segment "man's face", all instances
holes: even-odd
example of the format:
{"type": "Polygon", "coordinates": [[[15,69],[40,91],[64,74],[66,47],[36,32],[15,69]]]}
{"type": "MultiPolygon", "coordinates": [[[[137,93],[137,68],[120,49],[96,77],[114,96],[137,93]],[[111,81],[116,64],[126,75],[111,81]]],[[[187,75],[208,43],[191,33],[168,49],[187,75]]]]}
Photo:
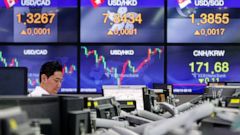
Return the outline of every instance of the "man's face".
{"type": "Polygon", "coordinates": [[[51,94],[56,94],[61,87],[62,82],[63,78],[63,76],[62,72],[58,71],[55,71],[57,72],[53,72],[55,73],[48,78],[45,78],[45,81],[43,81],[44,85],[44,89],[45,89],[51,94]]]}

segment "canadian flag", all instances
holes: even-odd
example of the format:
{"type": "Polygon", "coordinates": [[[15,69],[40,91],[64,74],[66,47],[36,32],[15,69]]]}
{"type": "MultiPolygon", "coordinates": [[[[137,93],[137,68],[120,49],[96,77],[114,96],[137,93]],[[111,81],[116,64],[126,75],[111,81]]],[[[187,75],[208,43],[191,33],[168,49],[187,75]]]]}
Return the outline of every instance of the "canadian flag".
{"type": "Polygon", "coordinates": [[[179,5],[181,9],[184,8],[191,3],[191,0],[177,0],[179,5]]]}
{"type": "Polygon", "coordinates": [[[4,0],[5,5],[7,8],[11,8],[12,7],[16,4],[18,0],[4,0]]]}

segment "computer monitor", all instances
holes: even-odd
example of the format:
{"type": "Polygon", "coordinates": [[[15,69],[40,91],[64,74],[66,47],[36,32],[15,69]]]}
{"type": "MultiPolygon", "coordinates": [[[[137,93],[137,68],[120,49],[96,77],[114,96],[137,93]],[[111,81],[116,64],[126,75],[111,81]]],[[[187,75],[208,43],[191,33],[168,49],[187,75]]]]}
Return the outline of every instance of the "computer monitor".
{"type": "Polygon", "coordinates": [[[91,133],[91,123],[90,114],[90,110],[85,110],[81,111],[72,111],[68,112],[69,122],[68,120],[67,126],[69,130],[68,135],[82,135],[86,133],[91,133]]]}
{"type": "Polygon", "coordinates": [[[61,124],[60,122],[61,126],[61,133],[63,133],[63,135],[68,135],[69,131],[68,127],[68,123],[69,119],[68,114],[69,111],[78,111],[83,110],[84,106],[84,99],[82,97],[75,95],[58,95],[60,99],[60,110],[61,124]]]}
{"type": "Polygon", "coordinates": [[[0,67],[0,95],[26,95],[27,93],[27,68],[23,67],[0,67]]]}
{"type": "Polygon", "coordinates": [[[5,107],[19,106],[23,109],[22,110],[27,112],[29,118],[32,119],[50,119],[52,123],[52,130],[47,132],[52,134],[49,135],[63,135],[60,131],[60,113],[59,102],[59,98],[54,96],[42,97],[36,97],[16,96],[1,96],[0,99],[0,108],[5,107]]]}
{"type": "Polygon", "coordinates": [[[92,98],[88,98],[87,104],[88,108],[94,109],[96,110],[97,118],[111,119],[116,116],[119,116],[120,115],[119,112],[120,107],[119,102],[118,104],[114,97],[110,96],[112,97],[104,97],[92,98]]]}
{"type": "Polygon", "coordinates": [[[142,89],[147,86],[143,85],[123,85],[119,86],[113,85],[104,85],[103,88],[103,95],[106,97],[114,96],[116,100],[135,100],[137,105],[137,109],[139,110],[143,110],[144,109],[143,102],[143,93],[142,89]]]}

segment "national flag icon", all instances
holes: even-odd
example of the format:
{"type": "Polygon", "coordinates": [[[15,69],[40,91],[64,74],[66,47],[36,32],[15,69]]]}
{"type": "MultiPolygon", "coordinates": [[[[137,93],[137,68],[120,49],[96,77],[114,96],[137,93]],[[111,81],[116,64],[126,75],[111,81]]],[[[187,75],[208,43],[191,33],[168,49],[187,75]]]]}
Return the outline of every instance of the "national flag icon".
{"type": "Polygon", "coordinates": [[[105,0],[91,0],[91,2],[94,8],[96,8],[105,2],[103,1],[105,0]]]}
{"type": "Polygon", "coordinates": [[[19,0],[4,0],[4,1],[6,8],[10,8],[14,6],[17,2],[19,0]]]}
{"type": "Polygon", "coordinates": [[[191,0],[177,0],[178,2],[178,4],[182,10],[184,8],[188,5],[191,4],[191,0]]]}

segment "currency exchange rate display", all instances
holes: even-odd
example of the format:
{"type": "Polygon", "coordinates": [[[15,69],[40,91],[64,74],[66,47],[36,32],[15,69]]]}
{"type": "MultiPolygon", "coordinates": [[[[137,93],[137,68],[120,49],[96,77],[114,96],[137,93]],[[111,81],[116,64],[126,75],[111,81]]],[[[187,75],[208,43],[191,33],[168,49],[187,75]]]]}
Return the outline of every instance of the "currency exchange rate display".
{"type": "Polygon", "coordinates": [[[48,61],[58,60],[61,64],[62,62],[63,67],[62,71],[64,76],[63,78],[62,87],[59,92],[60,93],[76,93],[77,91],[77,67],[76,69],[77,61],[77,47],[75,46],[57,46],[59,47],[53,46],[40,46],[34,45],[32,46],[1,46],[0,49],[0,66],[3,67],[27,67],[28,69],[28,91],[31,92],[34,88],[40,84],[39,78],[39,74],[40,70],[42,64],[48,61]]]}
{"type": "Polygon", "coordinates": [[[240,34],[239,30],[240,20],[240,0],[168,0],[168,15],[167,23],[168,21],[167,28],[167,41],[170,43],[240,43],[240,34]]]}
{"type": "Polygon", "coordinates": [[[240,61],[238,60],[240,52],[240,47],[236,46],[219,46],[215,47],[211,46],[203,46],[199,47],[189,46],[172,46],[168,47],[167,58],[167,83],[173,84],[173,90],[176,94],[180,93],[187,94],[202,94],[206,85],[210,82],[236,82],[240,80],[239,72],[240,70],[240,61]]]}
{"type": "Polygon", "coordinates": [[[152,88],[152,83],[163,83],[164,79],[164,51],[163,46],[81,46],[80,74],[80,92],[85,93],[91,92],[92,93],[102,93],[102,85],[114,85],[118,86],[125,85],[145,85],[152,88]]]}
{"type": "Polygon", "coordinates": [[[144,42],[162,43],[164,39],[164,0],[81,0],[80,34],[80,38],[81,42],[101,42],[105,43],[110,42],[110,43],[127,42],[135,42],[140,43],[144,42]]]}
{"type": "Polygon", "coordinates": [[[78,15],[77,0],[0,0],[0,19],[1,17],[0,26],[0,42],[77,42],[77,33],[78,24],[77,26],[78,19],[77,21],[78,15]]]}

